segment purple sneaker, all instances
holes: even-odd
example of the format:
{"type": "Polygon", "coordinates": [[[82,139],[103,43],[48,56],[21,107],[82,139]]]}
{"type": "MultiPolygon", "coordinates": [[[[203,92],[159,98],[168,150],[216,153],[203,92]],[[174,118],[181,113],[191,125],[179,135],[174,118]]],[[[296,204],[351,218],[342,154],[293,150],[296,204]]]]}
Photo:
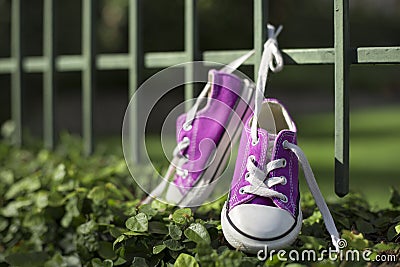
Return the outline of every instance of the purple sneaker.
{"type": "Polygon", "coordinates": [[[255,253],[269,249],[276,249],[284,247],[292,243],[297,237],[301,229],[302,221],[302,213],[300,208],[298,178],[298,161],[302,165],[307,183],[326,224],[328,231],[331,235],[333,244],[338,252],[339,235],[332,217],[319,189],[309,164],[303,152],[297,145],[297,133],[296,126],[286,110],[277,100],[271,99],[264,100],[265,90],[269,69],[275,72],[280,71],[283,67],[283,58],[278,48],[277,37],[282,27],[276,31],[272,25],[268,25],[268,32],[269,38],[265,44],[257,79],[255,99],[255,108],[253,116],[247,120],[242,133],[234,175],[229,195],[221,214],[222,229],[226,239],[232,246],[246,252],[255,253]]]}
{"type": "Polygon", "coordinates": [[[298,179],[298,162],[296,156],[284,147],[283,143],[289,142],[296,145],[296,127],[283,106],[273,99],[262,103],[258,132],[258,140],[253,143],[251,135],[250,117],[244,127],[239,148],[234,175],[228,200],[222,212],[222,228],[227,241],[234,247],[250,252],[256,252],[268,245],[268,249],[275,249],[291,243],[296,239],[301,228],[302,216],[299,202],[298,179]],[[269,109],[273,112],[274,120],[262,120],[262,113],[268,113],[269,109]],[[274,121],[277,123],[275,135],[275,129],[274,121]]]}
{"type": "Polygon", "coordinates": [[[286,110],[277,100],[267,99],[262,103],[258,120],[257,139],[253,140],[251,127],[255,116],[249,118],[244,127],[242,134],[234,175],[228,199],[224,206],[221,216],[222,230],[227,241],[234,247],[246,252],[255,253],[268,247],[268,249],[277,249],[290,245],[297,237],[302,227],[302,215],[299,198],[298,165],[299,159],[302,164],[307,182],[326,223],[328,231],[331,235],[333,243],[336,248],[339,236],[331,215],[319,190],[310,167],[304,154],[296,144],[297,133],[296,126],[286,110]],[[272,118],[268,117],[272,113],[272,118]]]}
{"type": "MultiPolygon", "coordinates": [[[[211,193],[216,183],[212,183],[224,172],[232,148],[231,144],[235,142],[240,135],[243,123],[252,114],[251,103],[254,92],[254,85],[248,79],[242,79],[226,70],[217,71],[212,69],[209,73],[209,82],[190,111],[178,117],[177,122],[177,146],[173,153],[173,159],[163,181],[150,195],[143,203],[148,203],[152,198],[156,197],[164,201],[181,206],[190,207],[201,205],[211,193]],[[172,181],[168,181],[169,177],[173,177],[172,181]]],[[[246,57],[252,55],[249,53],[246,57]]]]}

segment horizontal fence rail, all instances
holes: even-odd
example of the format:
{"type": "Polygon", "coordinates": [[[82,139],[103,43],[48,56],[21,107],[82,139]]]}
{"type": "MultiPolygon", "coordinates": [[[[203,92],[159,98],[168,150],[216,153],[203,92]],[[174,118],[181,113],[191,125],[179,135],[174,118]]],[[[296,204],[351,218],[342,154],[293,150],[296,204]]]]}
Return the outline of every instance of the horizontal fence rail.
{"type": "MultiPolygon", "coordinates": [[[[44,129],[43,140],[46,148],[54,148],[54,112],[55,72],[82,71],[82,133],[85,153],[90,154],[93,149],[93,95],[96,85],[95,70],[129,70],[129,98],[141,84],[143,68],[162,68],[190,61],[199,60],[228,63],[250,50],[213,51],[198,51],[198,38],[196,0],[184,0],[184,51],[143,53],[142,44],[141,0],[129,0],[129,53],[113,54],[96,54],[96,47],[94,35],[96,24],[94,12],[97,0],[82,0],[82,36],[81,41],[82,55],[55,55],[54,48],[56,37],[54,22],[56,0],[43,0],[43,56],[27,57],[23,55],[23,36],[21,36],[21,10],[24,2],[20,0],[12,0],[11,15],[11,58],[0,58],[0,74],[11,74],[11,115],[16,127],[13,141],[20,146],[22,142],[22,93],[24,86],[24,73],[43,73],[43,113],[44,129]]],[[[400,46],[386,47],[364,47],[350,48],[349,43],[349,11],[348,0],[334,0],[333,12],[334,18],[334,48],[282,49],[285,64],[294,65],[321,64],[334,64],[335,89],[335,191],[340,197],[348,194],[349,156],[349,87],[348,83],[351,64],[400,64],[400,46]]],[[[268,0],[253,0],[254,14],[254,44],[255,54],[246,61],[244,65],[253,65],[256,74],[266,36],[266,23],[268,19],[268,0]]],[[[135,131],[138,120],[138,110],[131,110],[131,146],[135,153],[135,161],[140,161],[139,143],[142,137],[135,131]]],[[[189,83],[185,85],[185,99],[193,98],[193,85],[189,83]]],[[[194,74],[190,67],[185,68],[185,79],[190,82],[194,74]]]]}
{"type": "MultiPolygon", "coordinates": [[[[349,51],[350,64],[400,64],[400,47],[394,46],[392,47],[362,47],[354,48],[349,51]]],[[[286,65],[335,64],[335,48],[313,48],[311,49],[282,49],[284,60],[286,65]]],[[[186,57],[184,52],[149,52],[144,54],[144,68],[162,68],[187,62],[186,57]]],[[[96,55],[96,70],[126,70],[130,69],[132,58],[130,54],[125,53],[119,54],[102,54],[96,55]]],[[[78,55],[59,55],[55,57],[55,69],[60,72],[82,71],[84,67],[84,61],[82,56],[78,55]]],[[[233,50],[231,51],[205,51],[201,53],[201,60],[221,63],[226,64],[251,50],[233,50]]],[[[33,57],[25,57],[22,62],[23,71],[27,73],[42,73],[47,70],[48,66],[46,57],[35,56],[33,57]]],[[[0,74],[11,74],[16,70],[17,66],[16,60],[12,58],[0,58],[0,74]]],[[[243,64],[246,65],[254,65],[254,55],[243,64]]]]}

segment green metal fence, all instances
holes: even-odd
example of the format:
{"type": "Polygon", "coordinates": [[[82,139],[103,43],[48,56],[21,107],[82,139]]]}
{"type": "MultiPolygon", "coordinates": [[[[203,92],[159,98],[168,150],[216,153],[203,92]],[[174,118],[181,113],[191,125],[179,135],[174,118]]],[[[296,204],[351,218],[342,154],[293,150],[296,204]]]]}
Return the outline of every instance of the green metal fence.
{"type": "MultiPolygon", "coordinates": [[[[56,0],[44,0],[43,35],[43,57],[25,57],[22,53],[23,36],[21,36],[21,10],[24,0],[12,0],[11,21],[11,58],[0,58],[0,74],[11,74],[11,115],[16,127],[13,141],[18,145],[22,145],[22,91],[24,87],[24,73],[43,73],[43,128],[43,138],[45,147],[51,149],[54,145],[54,106],[55,72],[82,71],[82,102],[83,140],[85,154],[91,154],[93,147],[93,93],[96,81],[95,70],[107,70],[124,69],[129,70],[129,95],[133,94],[140,84],[143,68],[165,67],[194,60],[201,60],[227,63],[249,51],[244,50],[226,51],[198,51],[198,44],[196,10],[196,0],[185,0],[184,19],[185,23],[184,38],[184,52],[159,52],[143,53],[141,27],[141,0],[129,0],[129,53],[121,54],[96,54],[94,33],[96,24],[94,13],[96,0],[82,0],[82,36],[81,41],[82,51],[81,55],[55,55],[54,49],[55,39],[54,14],[56,0]]],[[[349,44],[349,7],[348,0],[334,0],[333,12],[334,20],[334,48],[298,49],[283,49],[285,64],[299,65],[310,64],[334,64],[335,99],[335,191],[340,197],[348,194],[349,158],[349,73],[351,64],[400,64],[400,47],[363,47],[351,48],[349,44]]],[[[254,0],[254,43],[255,55],[244,64],[253,65],[256,74],[266,36],[265,26],[268,19],[268,0],[254,0]]],[[[133,130],[133,148],[139,161],[139,134],[133,130]]],[[[193,98],[193,86],[188,83],[185,87],[185,99],[193,98]]],[[[185,70],[185,79],[192,82],[193,70],[188,66],[185,70]]],[[[139,114],[134,111],[133,119],[139,114]]],[[[134,119],[133,128],[138,121],[134,119]]]]}

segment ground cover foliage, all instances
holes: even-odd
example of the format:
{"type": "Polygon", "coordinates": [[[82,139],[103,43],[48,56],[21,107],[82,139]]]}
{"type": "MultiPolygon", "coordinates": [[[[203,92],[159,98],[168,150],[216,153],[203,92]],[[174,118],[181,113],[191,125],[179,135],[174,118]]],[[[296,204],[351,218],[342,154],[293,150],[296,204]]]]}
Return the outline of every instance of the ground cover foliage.
{"type": "MultiPolygon", "coordinates": [[[[100,148],[95,154],[89,157],[82,156],[80,139],[64,134],[56,151],[42,150],[34,145],[29,148],[20,149],[13,146],[6,140],[0,141],[0,266],[94,266],[226,266],[297,266],[301,265],[332,266],[399,265],[399,262],[367,262],[362,259],[357,262],[336,261],[324,256],[322,261],[311,263],[307,261],[281,261],[276,254],[261,262],[255,255],[248,255],[234,249],[227,244],[221,231],[220,214],[224,199],[193,211],[187,208],[181,209],[155,201],[150,205],[138,205],[143,194],[130,177],[123,157],[100,148]]],[[[332,203],[328,203],[342,236],[347,242],[346,250],[372,251],[369,259],[373,260],[382,255],[396,255],[400,260],[400,193],[393,187],[390,208],[379,210],[371,209],[364,197],[356,193],[332,203]]],[[[321,215],[310,195],[302,194],[302,209],[304,217],[302,232],[293,245],[285,250],[296,249],[300,253],[307,249],[315,250],[317,256],[321,258],[321,251],[331,246],[321,215]]],[[[152,170],[138,166],[143,169],[143,175],[152,175],[152,170]]]]}

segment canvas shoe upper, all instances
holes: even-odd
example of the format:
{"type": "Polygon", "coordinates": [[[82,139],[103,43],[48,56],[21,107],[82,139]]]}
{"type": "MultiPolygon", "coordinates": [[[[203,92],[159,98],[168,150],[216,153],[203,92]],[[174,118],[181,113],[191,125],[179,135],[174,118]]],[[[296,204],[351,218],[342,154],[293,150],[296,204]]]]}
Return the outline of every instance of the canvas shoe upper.
{"type": "Polygon", "coordinates": [[[232,141],[235,141],[240,134],[241,126],[251,113],[251,108],[248,102],[252,97],[253,89],[250,83],[241,79],[235,75],[219,71],[213,70],[209,72],[212,80],[212,85],[204,108],[198,111],[192,120],[187,120],[187,113],[181,115],[177,120],[177,138],[178,148],[176,155],[180,158],[175,165],[176,169],[173,181],[168,190],[166,197],[167,201],[178,204],[182,206],[193,206],[200,205],[204,200],[205,195],[204,190],[209,193],[213,189],[208,185],[212,182],[223,172],[226,161],[230,153],[231,145],[232,141]],[[182,200],[182,198],[187,198],[187,200],[182,200]],[[194,192],[187,195],[190,191],[194,192]],[[198,195],[203,194],[203,197],[198,195]],[[194,189],[196,186],[198,190],[194,189]]]}
{"type": "Polygon", "coordinates": [[[251,113],[254,103],[254,84],[247,79],[239,77],[232,72],[251,56],[255,51],[250,51],[226,66],[220,70],[210,70],[209,75],[209,81],[190,110],[178,117],[176,125],[176,133],[177,145],[173,153],[173,158],[167,172],[162,181],[149,195],[142,203],[149,203],[152,199],[157,198],[163,201],[181,206],[200,206],[211,193],[216,184],[214,182],[224,171],[234,142],[238,139],[244,122],[251,113]]]}

